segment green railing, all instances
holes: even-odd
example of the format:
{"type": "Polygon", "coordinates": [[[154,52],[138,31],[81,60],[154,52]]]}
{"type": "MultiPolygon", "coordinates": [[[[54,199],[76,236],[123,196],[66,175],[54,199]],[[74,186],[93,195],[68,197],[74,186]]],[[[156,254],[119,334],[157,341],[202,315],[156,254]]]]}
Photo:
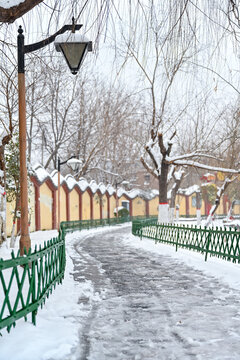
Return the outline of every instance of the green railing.
{"type": "Polygon", "coordinates": [[[14,252],[11,253],[11,259],[7,260],[0,259],[0,330],[6,327],[8,332],[16,325],[16,320],[24,317],[27,321],[27,315],[31,313],[33,324],[36,324],[36,316],[39,305],[42,307],[46,299],[55,287],[57,283],[61,283],[64,276],[65,264],[65,235],[60,230],[59,236],[46,242],[43,247],[35,248],[34,252],[30,250],[24,256],[20,256],[19,251],[15,257],[14,252]]]}
{"type": "Polygon", "coordinates": [[[205,261],[207,259],[208,254],[233,262],[240,262],[240,232],[236,229],[216,227],[217,228],[200,228],[196,226],[170,225],[165,224],[163,225],[157,223],[157,220],[145,219],[147,220],[134,220],[132,223],[132,233],[140,238],[144,237],[152,239],[158,242],[166,243],[175,246],[177,252],[178,247],[194,250],[200,252],[205,255],[205,261]]]}
{"type": "Polygon", "coordinates": [[[13,251],[11,254],[11,259],[6,260],[0,259],[0,330],[6,327],[8,332],[16,325],[16,321],[23,317],[27,320],[27,315],[31,313],[32,319],[32,323],[36,325],[36,316],[38,308],[45,303],[46,299],[55,287],[57,283],[61,283],[64,276],[65,264],[65,236],[67,232],[109,225],[115,225],[131,221],[132,217],[93,220],[61,222],[59,236],[44,243],[43,247],[35,248],[34,251],[30,250],[24,256],[20,256],[19,252],[15,255],[13,251]]]}
{"type": "Polygon", "coordinates": [[[139,219],[142,217],[120,217],[118,218],[61,222],[59,236],[46,242],[43,247],[35,247],[34,251],[30,250],[24,256],[20,256],[19,252],[15,255],[13,251],[11,254],[11,259],[6,260],[0,259],[0,330],[6,327],[8,332],[16,325],[16,321],[23,317],[27,320],[27,315],[31,314],[32,318],[32,323],[36,325],[36,316],[39,306],[42,307],[54,287],[55,289],[56,284],[61,283],[64,276],[65,265],[66,261],[65,254],[65,234],[70,231],[80,230],[109,225],[116,225],[131,221],[133,219],[139,219]]]}
{"type": "MultiPolygon", "coordinates": [[[[78,230],[88,229],[105,226],[111,226],[133,221],[133,220],[137,220],[146,219],[146,217],[144,216],[137,216],[135,217],[129,216],[125,217],[111,218],[102,219],[88,220],[70,221],[62,222],[61,225],[62,230],[64,233],[73,231],[78,230]]],[[[148,218],[148,220],[156,219],[154,218],[156,217],[152,218],[148,218]]]]}

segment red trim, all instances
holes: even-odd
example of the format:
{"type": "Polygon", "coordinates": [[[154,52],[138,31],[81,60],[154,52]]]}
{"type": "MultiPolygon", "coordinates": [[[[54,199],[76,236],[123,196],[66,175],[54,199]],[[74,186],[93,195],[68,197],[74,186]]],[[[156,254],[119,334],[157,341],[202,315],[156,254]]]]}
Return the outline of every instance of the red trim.
{"type": "Polygon", "coordinates": [[[97,192],[99,199],[99,203],[100,215],[100,219],[102,219],[102,206],[103,196],[100,191],[97,191],[97,192]]]}
{"type": "Polygon", "coordinates": [[[159,203],[159,205],[168,205],[168,202],[161,202],[163,203],[159,203]]]}
{"type": "Polygon", "coordinates": [[[186,203],[186,216],[189,216],[189,197],[187,196],[185,197],[186,203]]]}
{"type": "Polygon", "coordinates": [[[70,215],[69,200],[69,190],[66,184],[64,184],[66,183],[62,184],[62,187],[65,193],[66,199],[66,219],[64,220],[69,221],[70,219],[70,215]]]}
{"type": "Polygon", "coordinates": [[[132,216],[132,199],[130,199],[129,202],[129,208],[130,216],[132,216]]]}
{"type": "Polygon", "coordinates": [[[107,217],[109,220],[110,216],[110,198],[109,194],[106,193],[107,201],[107,217]]]}
{"type": "Polygon", "coordinates": [[[70,213],[69,198],[69,192],[66,192],[66,211],[67,221],[70,221],[70,213]]]}
{"type": "MultiPolygon", "coordinates": [[[[41,225],[40,206],[40,184],[34,176],[31,176],[30,178],[34,186],[35,194],[35,230],[38,231],[41,229],[41,225]]],[[[18,223],[17,224],[18,226],[18,223]]]]}
{"type": "Polygon", "coordinates": [[[93,195],[90,189],[87,189],[88,195],[89,193],[90,201],[90,220],[93,220],[93,195]]]}
{"type": "Polygon", "coordinates": [[[52,190],[52,229],[56,229],[57,227],[57,223],[56,208],[57,200],[56,202],[57,197],[56,194],[56,190],[52,190]]]}
{"type": "Polygon", "coordinates": [[[79,220],[82,220],[82,193],[80,192],[78,192],[79,196],[79,220]]]}
{"type": "Polygon", "coordinates": [[[145,206],[146,216],[149,217],[149,201],[147,200],[145,200],[145,206]]]}
{"type": "Polygon", "coordinates": [[[35,183],[34,182],[35,192],[35,227],[36,231],[39,231],[41,229],[41,225],[40,208],[40,187],[35,183]]]}
{"type": "Polygon", "coordinates": [[[227,197],[224,193],[223,198],[223,213],[226,214],[227,214],[227,197]]]}

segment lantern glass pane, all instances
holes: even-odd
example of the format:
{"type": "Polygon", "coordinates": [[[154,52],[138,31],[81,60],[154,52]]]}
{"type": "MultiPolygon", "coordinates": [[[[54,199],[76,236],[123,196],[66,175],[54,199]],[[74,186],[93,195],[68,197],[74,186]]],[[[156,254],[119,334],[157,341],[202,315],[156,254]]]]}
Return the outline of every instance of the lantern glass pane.
{"type": "Polygon", "coordinates": [[[85,51],[87,47],[87,44],[85,43],[62,43],[61,46],[63,52],[69,64],[72,69],[78,69],[78,68],[83,57],[85,51]]]}

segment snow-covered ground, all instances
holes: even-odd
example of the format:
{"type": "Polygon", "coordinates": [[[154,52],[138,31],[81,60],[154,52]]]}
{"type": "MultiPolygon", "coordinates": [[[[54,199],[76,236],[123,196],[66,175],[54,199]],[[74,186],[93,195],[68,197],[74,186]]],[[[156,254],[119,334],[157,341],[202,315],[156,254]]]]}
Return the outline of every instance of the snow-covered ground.
{"type": "MultiPolygon", "coordinates": [[[[57,286],[44,307],[37,315],[37,327],[23,320],[17,321],[16,328],[11,330],[9,335],[4,329],[0,341],[0,360],[68,360],[87,359],[91,360],[118,359],[149,359],[237,359],[237,345],[240,339],[237,329],[239,322],[239,308],[237,303],[240,287],[240,265],[234,264],[211,257],[205,263],[203,255],[180,248],[177,253],[170,245],[156,244],[152,240],[146,239],[141,240],[131,235],[129,225],[125,224],[117,227],[88,230],[67,235],[67,265],[65,278],[62,285],[57,286]],[[137,259],[135,275],[141,274],[140,284],[136,284],[136,294],[141,287],[141,302],[132,291],[135,281],[131,284],[130,295],[126,293],[129,284],[122,282],[128,271],[124,266],[128,263],[128,255],[132,263],[137,259]],[[156,339],[154,318],[160,313],[162,320],[157,326],[162,334],[162,344],[156,344],[156,339]],[[195,307],[194,302],[203,292],[203,288],[208,289],[204,299],[204,312],[195,307]],[[171,296],[163,305],[164,309],[157,307],[159,294],[164,297],[169,288],[171,296]],[[178,280],[185,275],[191,276],[184,285],[179,283],[173,290],[174,271],[178,280]],[[148,278],[149,268],[156,274],[164,269],[166,273],[159,283],[157,277],[148,278]],[[186,298],[186,314],[178,315],[183,293],[186,298]],[[200,338],[188,331],[199,328],[197,324],[190,323],[192,317],[199,320],[200,338]],[[113,270],[108,278],[109,265],[106,261],[115,261],[113,270]],[[120,255],[127,262],[118,269],[118,257],[120,263],[120,255]],[[144,284],[148,281],[152,291],[145,293],[144,284]],[[156,355],[156,345],[158,350],[162,347],[163,357],[156,355]],[[108,236],[110,253],[102,245],[108,243],[108,236]],[[156,265],[161,262],[164,267],[159,270],[156,265]],[[189,279],[193,280],[194,286],[189,287],[189,279]],[[131,309],[127,308],[130,296],[131,309]],[[173,267],[171,277],[167,272],[173,267]],[[192,352],[186,353],[188,345],[192,352]],[[229,338],[229,349],[225,344],[229,338]],[[215,356],[208,353],[211,348],[215,356]],[[206,346],[205,354],[201,346],[206,346]],[[121,246],[114,249],[113,244],[121,246]],[[137,337],[136,330],[142,336],[137,337]],[[170,353],[164,346],[169,346],[170,353]],[[219,319],[215,316],[219,311],[219,319]],[[225,339],[223,331],[227,331],[225,339]],[[209,341],[205,342],[205,334],[209,341]],[[224,345],[224,352],[220,349],[224,345]]],[[[36,232],[31,236],[34,242],[56,236],[56,232],[36,232]]],[[[0,256],[7,257],[9,250],[3,247],[0,251],[0,256]]]]}

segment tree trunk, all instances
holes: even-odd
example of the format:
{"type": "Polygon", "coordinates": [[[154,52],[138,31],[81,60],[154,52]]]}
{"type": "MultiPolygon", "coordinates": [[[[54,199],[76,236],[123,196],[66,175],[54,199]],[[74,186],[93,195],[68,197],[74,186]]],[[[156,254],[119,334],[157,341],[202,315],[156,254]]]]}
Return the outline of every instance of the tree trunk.
{"type": "Polygon", "coordinates": [[[158,218],[158,222],[163,224],[169,222],[169,207],[167,199],[167,183],[168,169],[169,165],[162,162],[161,169],[161,174],[158,179],[159,181],[159,199],[158,218]]]}
{"type": "MultiPolygon", "coordinates": [[[[170,223],[173,223],[174,221],[174,214],[175,208],[176,196],[181,184],[182,178],[182,177],[178,179],[175,179],[175,182],[172,189],[171,194],[170,206],[169,217],[170,223]]],[[[179,218],[179,213],[178,216],[179,218]]]]}
{"type": "Polygon", "coordinates": [[[0,148],[0,189],[1,187],[0,196],[0,244],[4,241],[6,240],[6,198],[4,188],[5,190],[5,170],[4,151],[4,145],[1,145],[0,148]]]}
{"type": "Polygon", "coordinates": [[[235,177],[236,178],[229,177],[231,178],[226,178],[221,188],[218,190],[215,202],[214,206],[213,204],[210,210],[209,215],[207,219],[206,224],[205,226],[209,226],[211,223],[214,215],[220,203],[220,200],[225,191],[230,183],[234,181],[237,178],[235,177]]]}

